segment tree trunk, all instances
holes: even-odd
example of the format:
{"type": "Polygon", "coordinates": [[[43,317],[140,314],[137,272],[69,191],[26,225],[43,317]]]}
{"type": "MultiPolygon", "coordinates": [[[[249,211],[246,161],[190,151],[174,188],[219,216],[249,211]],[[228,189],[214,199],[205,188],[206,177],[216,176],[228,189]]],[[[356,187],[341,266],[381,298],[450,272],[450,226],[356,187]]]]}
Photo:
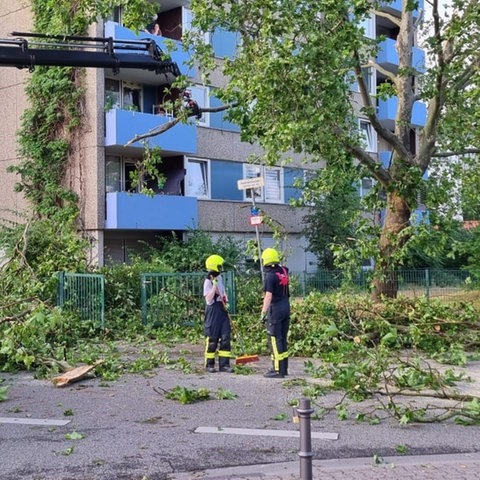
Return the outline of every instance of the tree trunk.
{"type": "Polygon", "coordinates": [[[401,197],[397,191],[387,193],[385,217],[383,228],[380,236],[379,247],[379,259],[375,267],[373,285],[373,298],[380,301],[382,297],[396,298],[398,290],[398,282],[396,270],[398,265],[396,253],[400,250],[405,243],[407,239],[403,231],[409,226],[410,218],[410,209],[405,199],[401,197]]]}

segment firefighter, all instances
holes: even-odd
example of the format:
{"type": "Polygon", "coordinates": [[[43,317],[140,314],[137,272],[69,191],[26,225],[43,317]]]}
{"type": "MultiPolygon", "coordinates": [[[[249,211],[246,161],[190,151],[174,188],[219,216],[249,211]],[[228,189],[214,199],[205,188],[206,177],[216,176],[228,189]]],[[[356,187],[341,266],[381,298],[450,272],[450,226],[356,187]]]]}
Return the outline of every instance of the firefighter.
{"type": "Polygon", "coordinates": [[[205,363],[206,371],[211,373],[215,372],[215,359],[218,353],[219,372],[231,372],[234,370],[230,367],[231,347],[231,327],[227,312],[228,304],[228,298],[222,280],[221,273],[223,269],[224,259],[218,255],[211,255],[206,260],[206,269],[208,273],[203,286],[203,292],[206,303],[204,332],[206,337],[205,354],[205,363]]]}
{"type": "Polygon", "coordinates": [[[266,330],[272,359],[272,368],[263,375],[268,378],[282,378],[288,374],[288,349],[287,338],[290,320],[290,308],[289,275],[288,268],[281,265],[278,251],[272,248],[266,248],[262,254],[262,261],[264,268],[265,275],[264,286],[264,296],[261,317],[266,326],[266,330]]]}

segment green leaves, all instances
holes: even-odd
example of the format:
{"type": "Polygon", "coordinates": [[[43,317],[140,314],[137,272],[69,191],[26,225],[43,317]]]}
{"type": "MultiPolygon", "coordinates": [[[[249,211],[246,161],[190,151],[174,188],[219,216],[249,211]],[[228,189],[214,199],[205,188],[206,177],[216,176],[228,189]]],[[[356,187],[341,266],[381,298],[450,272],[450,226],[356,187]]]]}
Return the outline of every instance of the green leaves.
{"type": "MultiPolygon", "coordinates": [[[[210,392],[207,388],[192,389],[178,385],[165,393],[166,398],[178,401],[182,404],[188,404],[211,399],[210,392]]],[[[233,400],[238,396],[230,391],[219,387],[217,391],[213,395],[216,400],[233,400]]]]}
{"type": "Polygon", "coordinates": [[[8,398],[8,391],[10,387],[8,386],[2,386],[4,387],[0,387],[0,402],[6,401],[8,398]]]}
{"type": "Polygon", "coordinates": [[[85,435],[77,432],[75,431],[65,435],[65,438],[68,440],[79,440],[85,438],[85,435]]]}

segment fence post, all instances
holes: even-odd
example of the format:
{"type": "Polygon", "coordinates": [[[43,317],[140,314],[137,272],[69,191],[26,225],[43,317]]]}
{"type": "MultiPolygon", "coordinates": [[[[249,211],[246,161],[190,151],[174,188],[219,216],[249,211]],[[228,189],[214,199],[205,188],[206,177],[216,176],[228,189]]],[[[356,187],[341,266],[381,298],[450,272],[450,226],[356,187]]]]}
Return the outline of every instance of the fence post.
{"type": "Polygon", "coordinates": [[[64,307],[63,306],[65,302],[64,288],[65,278],[65,273],[63,272],[58,272],[58,279],[59,279],[57,295],[58,299],[57,302],[60,307],[64,307]]]}
{"type": "Polygon", "coordinates": [[[147,279],[146,281],[146,276],[145,274],[141,274],[141,313],[142,323],[145,325],[147,322],[147,300],[146,285],[147,279]]]}
{"type": "Polygon", "coordinates": [[[302,397],[299,402],[299,407],[297,407],[297,413],[299,418],[300,428],[300,449],[299,453],[300,461],[300,480],[312,480],[312,459],[313,455],[311,445],[311,415],[314,411],[311,407],[309,398],[302,397]]]}
{"type": "Polygon", "coordinates": [[[427,300],[429,300],[430,280],[429,269],[425,269],[425,273],[426,291],[426,296],[427,300]]]}

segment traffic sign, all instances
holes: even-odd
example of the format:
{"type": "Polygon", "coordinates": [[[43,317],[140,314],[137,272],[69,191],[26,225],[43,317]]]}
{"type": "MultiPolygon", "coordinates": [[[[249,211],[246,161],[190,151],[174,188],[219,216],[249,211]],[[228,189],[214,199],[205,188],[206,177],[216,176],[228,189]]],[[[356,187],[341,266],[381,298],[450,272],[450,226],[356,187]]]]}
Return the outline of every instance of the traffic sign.
{"type": "Polygon", "coordinates": [[[261,225],[263,222],[263,216],[259,215],[255,216],[250,216],[250,225],[253,226],[261,225]]]}
{"type": "Polygon", "coordinates": [[[238,180],[237,183],[237,187],[241,190],[259,188],[263,186],[264,186],[264,178],[262,177],[253,177],[255,178],[250,178],[238,180]]]}

